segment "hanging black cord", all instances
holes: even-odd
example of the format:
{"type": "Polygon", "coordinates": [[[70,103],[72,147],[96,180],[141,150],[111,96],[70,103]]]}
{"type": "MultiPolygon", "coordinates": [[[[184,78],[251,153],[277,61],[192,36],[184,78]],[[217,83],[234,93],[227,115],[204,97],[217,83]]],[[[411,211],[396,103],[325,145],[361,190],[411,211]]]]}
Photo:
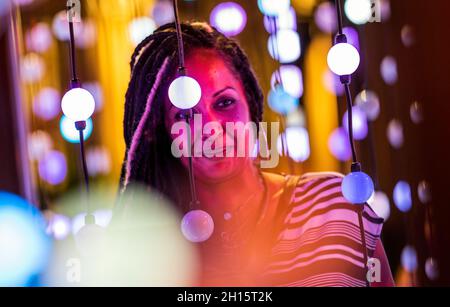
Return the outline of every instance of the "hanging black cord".
{"type": "MultiPolygon", "coordinates": [[[[76,65],[75,44],[74,32],[73,21],[73,16],[71,16],[68,21],[69,25],[70,41],[69,39],[70,44],[69,46],[71,74],[71,81],[76,83],[78,80],[76,72],[76,65]]],[[[76,5],[73,2],[71,7],[67,6],[67,15],[71,14],[70,11],[76,5]]]]}
{"type": "Polygon", "coordinates": [[[338,34],[341,35],[343,34],[342,14],[342,13],[340,0],[336,0],[336,9],[338,25],[338,34]]]}
{"type": "MultiPolygon", "coordinates": [[[[84,139],[83,130],[81,129],[79,130],[80,146],[81,156],[84,179],[86,191],[89,195],[89,179],[88,172],[85,155],[84,144],[84,139]]],[[[89,214],[89,209],[88,212],[89,214]]]]}
{"type": "Polygon", "coordinates": [[[353,105],[352,100],[349,84],[344,84],[345,92],[346,92],[347,110],[348,114],[347,118],[348,122],[348,133],[352,154],[352,161],[353,163],[357,163],[357,157],[354,143],[353,132],[352,109],[353,105]]]}
{"type": "Polygon", "coordinates": [[[196,192],[194,173],[193,166],[192,146],[191,135],[190,122],[193,114],[192,109],[187,112],[186,120],[188,131],[187,135],[188,139],[187,146],[188,144],[188,168],[189,178],[190,184],[191,198],[192,201],[190,205],[190,209],[194,209],[192,207],[198,204],[198,200],[196,192]]]}
{"type": "Polygon", "coordinates": [[[173,0],[174,13],[176,30],[178,44],[178,48],[179,66],[178,68],[180,73],[183,74],[185,73],[184,52],[183,38],[182,35],[180,21],[179,16],[178,5],[177,0],[173,0]]]}

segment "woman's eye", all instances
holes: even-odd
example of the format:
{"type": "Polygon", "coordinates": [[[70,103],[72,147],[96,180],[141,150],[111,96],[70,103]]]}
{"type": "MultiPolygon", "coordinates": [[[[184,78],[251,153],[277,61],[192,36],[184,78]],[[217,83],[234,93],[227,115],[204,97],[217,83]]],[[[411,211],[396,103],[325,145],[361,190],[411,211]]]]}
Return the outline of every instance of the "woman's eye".
{"type": "Polygon", "coordinates": [[[232,98],[223,98],[225,99],[220,99],[215,105],[216,108],[226,108],[232,105],[236,102],[236,100],[232,98]]]}

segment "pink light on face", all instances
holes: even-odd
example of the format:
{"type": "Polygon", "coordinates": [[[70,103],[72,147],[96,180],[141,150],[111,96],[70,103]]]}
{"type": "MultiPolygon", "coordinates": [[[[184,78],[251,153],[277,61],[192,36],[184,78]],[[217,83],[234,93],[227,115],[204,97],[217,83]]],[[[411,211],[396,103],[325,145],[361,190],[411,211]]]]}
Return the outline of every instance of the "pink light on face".
{"type": "Polygon", "coordinates": [[[33,101],[33,110],[36,115],[44,120],[48,120],[52,119],[58,115],[60,111],[60,106],[61,96],[57,90],[53,88],[47,87],[41,90],[36,96],[33,101]]]}
{"type": "Polygon", "coordinates": [[[339,127],[334,130],[331,134],[328,140],[328,147],[330,151],[338,160],[343,161],[348,161],[351,157],[351,149],[349,144],[348,135],[346,131],[343,127],[339,127]]]}
{"type": "Polygon", "coordinates": [[[247,20],[247,16],[245,11],[239,4],[232,2],[224,2],[217,5],[212,11],[210,17],[210,21],[211,25],[215,27],[220,32],[227,36],[235,36],[242,32],[246,25],[247,20]]]}
{"type": "Polygon", "coordinates": [[[318,6],[316,11],[314,15],[315,22],[319,29],[323,32],[328,33],[332,33],[336,31],[337,19],[336,13],[335,6],[329,2],[324,2],[318,6]]]}
{"type": "Polygon", "coordinates": [[[27,31],[25,37],[26,46],[29,51],[37,52],[41,53],[47,51],[50,46],[52,42],[52,36],[50,28],[46,23],[40,22],[27,31]]]}
{"type": "Polygon", "coordinates": [[[67,172],[67,166],[66,159],[63,153],[58,151],[52,150],[45,155],[38,163],[38,172],[41,178],[48,183],[52,185],[57,185],[63,182],[66,176],[67,172]]]}

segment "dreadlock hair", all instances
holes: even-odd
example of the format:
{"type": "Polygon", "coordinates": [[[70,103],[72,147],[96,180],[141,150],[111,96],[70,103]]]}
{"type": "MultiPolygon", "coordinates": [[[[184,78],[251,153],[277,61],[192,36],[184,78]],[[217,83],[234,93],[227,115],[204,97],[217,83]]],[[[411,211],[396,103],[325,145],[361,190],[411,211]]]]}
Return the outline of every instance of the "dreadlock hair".
{"type": "MultiPolygon", "coordinates": [[[[176,29],[174,23],[169,23],[158,28],[154,33],[143,40],[136,48],[131,58],[131,77],[125,97],[125,108],[123,125],[126,148],[120,182],[122,193],[129,183],[139,183],[158,192],[173,202],[180,210],[187,211],[190,198],[188,174],[179,160],[171,155],[171,138],[164,125],[164,101],[171,80],[176,76],[178,59],[176,29]]],[[[229,64],[233,72],[243,84],[250,112],[251,120],[257,124],[262,120],[263,104],[263,94],[246,55],[235,41],[226,37],[208,24],[201,22],[182,22],[181,28],[186,54],[196,49],[204,48],[216,50],[221,57],[229,64]]]]}

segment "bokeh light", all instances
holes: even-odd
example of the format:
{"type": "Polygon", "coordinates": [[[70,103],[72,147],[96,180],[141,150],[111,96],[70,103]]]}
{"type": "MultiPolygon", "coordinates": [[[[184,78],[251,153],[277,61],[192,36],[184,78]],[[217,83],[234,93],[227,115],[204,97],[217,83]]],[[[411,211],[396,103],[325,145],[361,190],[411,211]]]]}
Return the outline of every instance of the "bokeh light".
{"type": "Polygon", "coordinates": [[[301,126],[292,126],[286,128],[286,131],[278,136],[277,145],[278,151],[280,155],[287,156],[289,153],[289,157],[296,162],[304,162],[309,158],[310,154],[310,150],[309,137],[307,129],[301,126]],[[284,144],[287,148],[283,148],[282,139],[285,141],[284,144]]]}
{"type": "Polygon", "coordinates": [[[437,279],[439,276],[439,271],[437,261],[435,258],[430,257],[426,260],[425,265],[425,272],[428,279],[433,281],[437,279]]]}
{"type": "Polygon", "coordinates": [[[247,20],[247,16],[245,10],[238,4],[234,2],[222,2],[215,7],[211,12],[210,17],[210,23],[220,32],[227,36],[235,36],[241,33],[245,27],[247,20]]]}
{"type": "Polygon", "coordinates": [[[403,248],[401,255],[401,262],[402,266],[407,272],[411,273],[415,272],[418,266],[418,262],[417,253],[414,247],[409,245],[408,245],[403,248]]]}
{"type": "Polygon", "coordinates": [[[44,157],[44,155],[48,153],[53,147],[53,142],[51,136],[47,132],[40,130],[32,132],[28,140],[28,147],[29,153],[31,160],[37,161],[44,157]]]}
{"type": "Polygon", "coordinates": [[[383,218],[385,223],[387,221],[390,215],[390,204],[388,196],[383,192],[381,191],[375,191],[367,202],[379,217],[383,218]]]}
{"type": "Polygon", "coordinates": [[[359,25],[367,23],[371,19],[372,13],[372,4],[371,0],[346,0],[344,6],[344,10],[345,14],[350,21],[355,24],[359,25]]]}
{"type": "Polygon", "coordinates": [[[281,82],[285,91],[293,97],[297,98],[301,98],[303,94],[303,76],[302,72],[300,68],[294,65],[281,65],[279,69],[272,74],[271,81],[271,85],[273,89],[276,84],[277,78],[281,78],[281,82]]]}
{"type": "MultiPolygon", "coordinates": [[[[60,11],[54,16],[52,24],[52,29],[54,34],[58,40],[63,41],[68,41],[70,38],[69,25],[67,21],[67,13],[65,10],[61,10],[63,11],[60,11]]],[[[74,32],[74,36],[75,38],[79,38],[82,34],[83,30],[83,26],[82,22],[74,22],[73,24],[74,32]]]]}
{"type": "Polygon", "coordinates": [[[46,233],[52,236],[57,240],[62,240],[66,238],[70,233],[71,229],[71,222],[70,218],[66,216],[61,214],[57,214],[52,212],[48,212],[48,219],[47,217],[48,223],[46,233]]]}
{"type": "MultiPolygon", "coordinates": [[[[80,141],[79,131],[76,129],[74,121],[63,115],[60,120],[59,129],[60,127],[60,132],[63,138],[67,141],[71,143],[79,143],[80,141]]],[[[83,140],[87,140],[91,135],[93,130],[93,122],[91,118],[86,119],[86,127],[83,131],[83,140]]]]}
{"type": "Polygon", "coordinates": [[[427,181],[423,180],[419,182],[417,191],[418,193],[418,197],[421,203],[426,204],[430,202],[432,197],[431,192],[431,187],[429,183],[427,181]]]}
{"type": "Polygon", "coordinates": [[[348,135],[344,127],[338,127],[331,133],[328,142],[328,147],[333,156],[340,161],[348,161],[351,157],[351,150],[349,142],[348,135]]]}
{"type": "Polygon", "coordinates": [[[290,6],[290,0],[258,0],[258,6],[260,10],[264,15],[271,16],[277,16],[288,10],[290,6]]]}
{"type": "Polygon", "coordinates": [[[279,114],[286,115],[293,111],[297,108],[299,104],[299,100],[286,92],[280,84],[273,89],[270,90],[268,96],[268,104],[271,109],[275,112],[279,114]]]}
{"type": "Polygon", "coordinates": [[[168,0],[163,0],[161,1],[157,1],[152,9],[151,15],[157,26],[161,26],[168,23],[173,22],[175,19],[172,1],[168,0]]]}
{"type": "Polygon", "coordinates": [[[52,42],[52,35],[51,30],[48,24],[44,22],[40,22],[35,24],[31,29],[26,32],[25,36],[25,40],[26,46],[28,51],[42,53],[48,50],[52,42]]]}
{"type": "Polygon", "coordinates": [[[112,163],[110,153],[106,147],[96,146],[97,147],[88,148],[86,152],[87,167],[89,172],[90,176],[105,175],[109,174],[111,170],[112,163]]]}
{"type": "MultiPolygon", "coordinates": [[[[353,106],[352,109],[352,125],[353,135],[354,139],[358,140],[362,140],[365,139],[368,133],[368,127],[366,113],[358,106],[353,106]]],[[[349,131],[348,122],[348,111],[346,111],[343,116],[342,122],[344,127],[347,132],[349,131]]]]}
{"type": "Polygon", "coordinates": [[[385,83],[389,85],[392,85],[396,83],[398,79],[397,62],[394,57],[390,56],[386,56],[382,61],[380,67],[381,75],[385,83]]]}
{"type": "Polygon", "coordinates": [[[322,78],[324,87],[328,92],[333,94],[337,96],[340,96],[344,94],[344,87],[340,81],[340,77],[337,75],[333,73],[328,69],[326,69],[323,74],[322,78]]]}
{"type": "Polygon", "coordinates": [[[403,212],[407,212],[411,209],[412,205],[412,201],[411,190],[410,185],[405,181],[398,181],[395,186],[394,188],[393,195],[393,199],[396,206],[399,210],[403,212]]]}
{"type": "Polygon", "coordinates": [[[268,49],[270,54],[272,58],[284,64],[293,62],[299,59],[301,55],[301,46],[299,34],[293,30],[289,30],[285,29],[279,31],[275,34],[270,35],[268,42],[268,49]]]}
{"type": "Polygon", "coordinates": [[[39,175],[43,180],[49,184],[53,185],[57,185],[62,183],[65,179],[67,174],[67,163],[64,154],[60,152],[55,150],[51,150],[43,156],[43,157],[38,163],[38,171],[39,175]]]}
{"type": "Polygon", "coordinates": [[[400,121],[396,119],[392,119],[389,123],[387,129],[387,137],[389,142],[393,148],[397,149],[401,148],[404,142],[403,126],[402,125],[400,121]]]}
{"type": "Polygon", "coordinates": [[[350,45],[354,46],[359,52],[360,48],[359,35],[357,30],[353,27],[344,27],[343,30],[343,34],[345,34],[347,39],[347,41],[350,45]]]}
{"type": "Polygon", "coordinates": [[[139,17],[134,19],[129,23],[128,28],[128,32],[130,39],[134,46],[136,46],[143,40],[148,36],[153,33],[153,32],[156,28],[156,24],[155,24],[154,20],[149,17],[139,17]]]}
{"type": "Polygon", "coordinates": [[[366,115],[368,120],[373,121],[377,119],[379,115],[380,111],[380,102],[378,97],[376,93],[372,91],[368,90],[363,90],[356,96],[355,100],[355,104],[359,107],[364,111],[366,115]]]}
{"type": "Polygon", "coordinates": [[[295,8],[291,7],[286,11],[281,13],[279,16],[275,17],[264,16],[264,26],[267,32],[271,34],[278,30],[282,30],[286,29],[291,30],[297,30],[297,22],[295,8]],[[275,25],[274,23],[275,20],[275,25]]]}
{"type": "Polygon", "coordinates": [[[46,120],[50,120],[57,116],[61,110],[60,107],[61,96],[58,90],[50,87],[43,87],[37,94],[34,98],[33,103],[33,112],[40,118],[46,120]]]}
{"type": "Polygon", "coordinates": [[[408,25],[404,25],[401,30],[401,38],[402,42],[405,47],[411,47],[415,42],[415,35],[412,26],[408,25]]]}
{"type": "Polygon", "coordinates": [[[334,4],[327,1],[318,5],[315,12],[314,17],[315,22],[317,26],[321,31],[326,33],[330,33],[330,34],[335,32],[337,28],[337,19],[336,10],[334,4]]]}

